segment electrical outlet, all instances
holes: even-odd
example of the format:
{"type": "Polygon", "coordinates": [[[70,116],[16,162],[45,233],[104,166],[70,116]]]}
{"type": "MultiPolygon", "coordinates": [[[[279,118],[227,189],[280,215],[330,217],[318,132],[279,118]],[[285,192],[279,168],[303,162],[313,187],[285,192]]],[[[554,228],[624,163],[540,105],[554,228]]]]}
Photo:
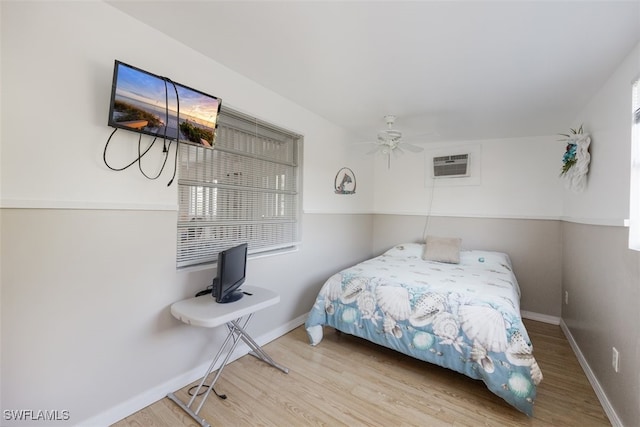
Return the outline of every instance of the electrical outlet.
{"type": "Polygon", "coordinates": [[[619,354],[618,350],[614,347],[612,349],[612,364],[613,368],[616,373],[619,371],[619,354]]]}
{"type": "Polygon", "coordinates": [[[564,295],[564,299],[565,305],[568,305],[569,303],[569,295],[568,291],[565,291],[564,295]]]}

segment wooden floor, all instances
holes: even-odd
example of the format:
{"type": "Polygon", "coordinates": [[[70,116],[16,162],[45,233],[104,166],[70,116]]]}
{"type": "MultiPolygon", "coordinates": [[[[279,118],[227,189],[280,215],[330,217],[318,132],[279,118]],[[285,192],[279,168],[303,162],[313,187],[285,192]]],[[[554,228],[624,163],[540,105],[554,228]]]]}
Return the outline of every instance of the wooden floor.
{"type": "MultiPolygon", "coordinates": [[[[302,326],[263,347],[275,360],[291,370],[288,375],[248,355],[228,365],[216,386],[217,391],[227,395],[229,399],[221,400],[211,393],[200,414],[213,426],[298,426],[302,425],[351,426],[481,426],[610,426],[608,419],[559,326],[524,320],[534,346],[534,353],[545,377],[538,389],[533,419],[527,417],[490,392],[481,381],[473,380],[462,375],[403,355],[352,336],[336,333],[333,329],[325,328],[325,339],[316,347],[310,346],[302,326]]],[[[115,424],[119,427],[143,426],[156,427],[198,426],[175,403],[165,398],[115,424]]],[[[186,387],[175,394],[187,401],[186,387]]]]}

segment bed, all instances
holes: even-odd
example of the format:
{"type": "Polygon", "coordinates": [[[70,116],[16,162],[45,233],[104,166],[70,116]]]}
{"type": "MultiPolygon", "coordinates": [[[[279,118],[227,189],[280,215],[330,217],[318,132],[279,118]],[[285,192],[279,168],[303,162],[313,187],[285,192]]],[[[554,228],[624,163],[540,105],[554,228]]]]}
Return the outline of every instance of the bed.
{"type": "Polygon", "coordinates": [[[311,344],[315,346],[321,342],[325,325],[398,351],[408,355],[458,372],[484,382],[488,389],[525,414],[532,417],[537,385],[542,381],[542,373],[533,355],[533,348],[521,318],[519,308],[520,290],[508,256],[499,252],[475,250],[458,251],[459,260],[433,261],[431,257],[424,258],[426,253],[424,244],[408,243],[395,246],[381,255],[341,271],[328,279],[319,292],[305,325],[311,344]]]}

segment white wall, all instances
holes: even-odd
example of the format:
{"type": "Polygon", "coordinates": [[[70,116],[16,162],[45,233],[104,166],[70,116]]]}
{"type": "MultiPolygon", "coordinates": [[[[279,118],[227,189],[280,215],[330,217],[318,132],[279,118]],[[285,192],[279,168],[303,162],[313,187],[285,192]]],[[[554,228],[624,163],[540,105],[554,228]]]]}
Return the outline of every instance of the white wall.
{"type": "Polygon", "coordinates": [[[566,221],[563,225],[563,292],[569,292],[569,304],[562,305],[562,317],[588,365],[599,390],[607,397],[610,416],[615,425],[640,426],[640,313],[637,308],[640,303],[640,252],[628,250],[628,228],[621,226],[629,213],[629,194],[631,135],[631,84],[640,74],[640,43],[629,54],[599,91],[577,116],[575,123],[583,123],[586,131],[592,133],[591,152],[591,164],[586,191],[576,194],[566,191],[564,213],[566,221]],[[617,374],[612,368],[612,346],[620,352],[620,369],[617,374]]]}
{"type": "MultiPolygon", "coordinates": [[[[177,185],[166,187],[173,170],[169,167],[157,181],[146,180],[135,167],[123,172],[109,171],[102,161],[102,151],[111,129],[106,126],[114,58],[223,98],[225,104],[304,135],[303,206],[303,242],[298,252],[249,261],[249,281],[279,291],[282,303],[259,313],[249,330],[262,339],[275,339],[310,309],[314,294],[326,278],[337,270],[371,255],[371,216],[352,214],[369,210],[372,200],[370,160],[352,156],[343,146],[352,139],[340,128],[133,19],[104,2],[86,2],[1,2],[1,169],[0,250],[2,254],[1,287],[1,409],[69,410],[71,418],[66,424],[105,425],[164,396],[201,373],[191,371],[209,358],[223,332],[184,326],[169,314],[170,303],[192,295],[211,281],[212,269],[181,271],[175,270],[177,185]],[[343,166],[351,167],[360,179],[356,196],[338,196],[333,191],[335,173],[343,166]]],[[[118,130],[109,152],[109,161],[121,165],[136,156],[136,137],[118,130]]],[[[145,166],[156,172],[161,153],[154,149],[154,159],[145,159],[145,166]]],[[[3,419],[1,425],[22,424],[3,419]]]]}
{"type": "Polygon", "coordinates": [[[559,176],[564,145],[553,136],[487,140],[445,142],[425,144],[425,152],[417,154],[407,153],[391,161],[391,167],[387,168],[384,159],[378,158],[376,163],[375,178],[374,213],[382,213],[424,215],[429,212],[438,216],[469,216],[499,218],[536,218],[559,219],[562,211],[562,186],[559,176]],[[446,146],[451,146],[453,150],[462,150],[466,147],[473,149],[480,148],[481,159],[471,158],[472,162],[480,163],[480,174],[474,174],[469,178],[457,178],[432,180],[427,157],[441,150],[446,146]],[[461,186],[458,181],[465,181],[461,186]]]}
{"type": "Polygon", "coordinates": [[[639,47],[636,46],[619,66],[609,79],[578,115],[572,127],[583,125],[584,131],[591,134],[590,154],[591,160],[586,190],[580,194],[565,190],[563,214],[568,221],[608,225],[623,225],[623,220],[629,217],[629,187],[630,165],[631,117],[631,89],[632,79],[637,78],[640,73],[639,47]]]}

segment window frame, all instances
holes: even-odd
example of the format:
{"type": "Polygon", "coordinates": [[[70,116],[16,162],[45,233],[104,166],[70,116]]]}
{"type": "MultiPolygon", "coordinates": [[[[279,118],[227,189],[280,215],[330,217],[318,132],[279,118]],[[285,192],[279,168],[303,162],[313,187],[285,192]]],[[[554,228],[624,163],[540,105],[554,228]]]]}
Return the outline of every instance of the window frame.
{"type": "Polygon", "coordinates": [[[631,137],[631,154],[630,177],[630,191],[629,248],[633,250],[640,251],[640,75],[632,81],[632,93],[631,124],[632,128],[631,137]]]}

